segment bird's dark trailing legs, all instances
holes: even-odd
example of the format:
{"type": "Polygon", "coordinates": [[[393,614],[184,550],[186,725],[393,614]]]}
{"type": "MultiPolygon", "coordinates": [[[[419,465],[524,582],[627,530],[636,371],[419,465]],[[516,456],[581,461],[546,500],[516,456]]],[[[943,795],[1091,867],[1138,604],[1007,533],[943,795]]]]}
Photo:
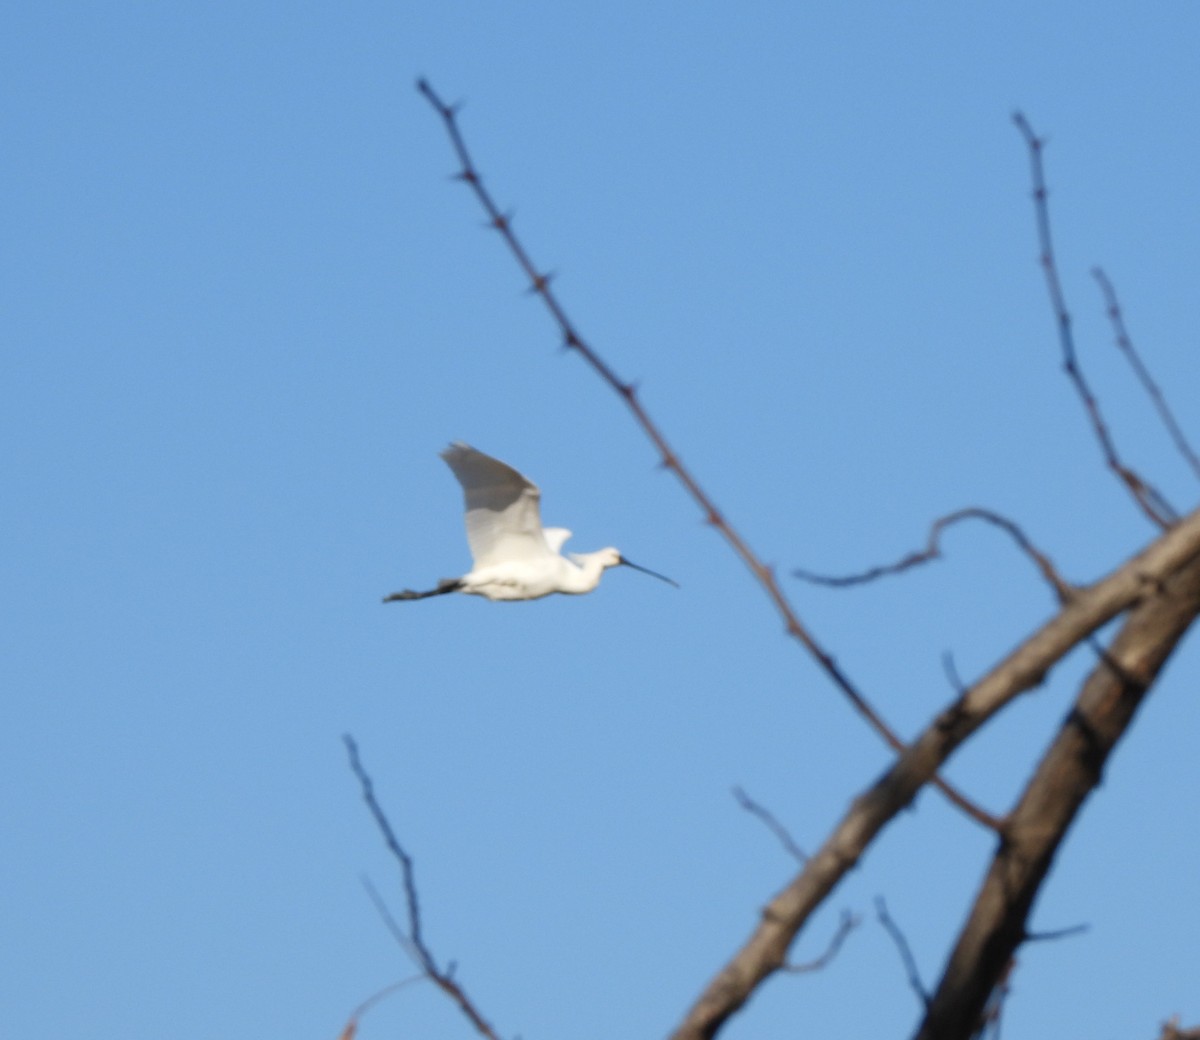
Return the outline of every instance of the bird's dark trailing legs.
{"type": "Polygon", "coordinates": [[[463,587],[462,579],[442,579],[435,589],[427,591],[404,590],[384,597],[383,602],[404,601],[422,599],[458,591],[463,587]]]}

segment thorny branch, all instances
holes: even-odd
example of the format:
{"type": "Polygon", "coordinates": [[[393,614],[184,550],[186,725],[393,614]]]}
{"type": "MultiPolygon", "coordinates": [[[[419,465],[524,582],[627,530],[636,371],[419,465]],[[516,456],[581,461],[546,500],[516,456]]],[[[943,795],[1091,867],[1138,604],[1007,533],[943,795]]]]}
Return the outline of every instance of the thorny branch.
{"type": "Polygon", "coordinates": [[[942,557],[941,536],[945,529],[961,521],[972,519],[984,521],[1005,531],[1036,566],[1040,574],[1052,586],[1061,604],[1068,602],[1077,590],[1061,578],[1047,556],[1037,549],[1017,524],[994,512],[979,508],[965,508],[938,519],[932,524],[925,549],[910,553],[895,563],[873,567],[861,573],[847,576],[826,576],[799,569],[793,570],[793,575],[809,582],[834,587],[845,587],[872,581],[883,576],[896,574],[942,557]]]}
{"type": "Polygon", "coordinates": [[[343,738],[349,757],[351,769],[359,782],[364,800],[382,835],[388,849],[400,865],[405,896],[407,916],[406,928],[399,928],[385,911],[384,917],[403,947],[428,979],[440,989],[453,1001],[481,1035],[491,1040],[501,1040],[497,1034],[453,976],[453,964],[442,970],[438,965],[422,935],[420,907],[417,894],[413,862],[399,842],[386,815],[376,799],[372,781],[361,762],[356,742],[346,734],[343,738]]]}
{"type": "MultiPolygon", "coordinates": [[[[497,231],[529,282],[529,289],[540,298],[562,333],[564,348],[575,351],[620,397],[661,457],[661,466],[672,473],[699,507],[706,521],[717,530],[758,581],[784,621],[786,632],[803,646],[849,702],[887,744],[896,752],[903,752],[905,745],[802,622],[779,585],[773,568],[763,562],[723,514],[680,459],[641,402],[635,384],[622,381],[577,330],[550,286],[551,277],[539,270],[513,231],[511,218],[498,207],[475,166],[458,125],[457,108],[444,102],[427,81],[421,78],[416,86],[441,118],[461,168],[455,176],[469,186],[488,217],[488,226],[497,231]]],[[[937,776],[931,780],[955,806],[982,825],[995,832],[1000,822],[937,776]]]]}
{"type": "Polygon", "coordinates": [[[1040,258],[1057,324],[1065,371],[1071,380],[1084,406],[1108,466],[1125,485],[1137,504],[1152,522],[1162,527],[1169,526],[1178,517],[1173,508],[1157,490],[1121,461],[1096,399],[1078,363],[1070,315],[1062,288],[1054,252],[1042,156],[1046,141],[1038,137],[1023,114],[1018,112],[1013,114],[1013,120],[1024,138],[1029,150],[1038,238],[1041,252],[1040,258]]]}
{"type": "Polygon", "coordinates": [[[1147,394],[1153,403],[1177,448],[1189,465],[1196,476],[1200,479],[1200,461],[1180,427],[1162,392],[1144,364],[1128,333],[1115,289],[1103,269],[1096,267],[1091,271],[1103,294],[1107,313],[1112,324],[1118,348],[1124,353],[1147,394]]]}

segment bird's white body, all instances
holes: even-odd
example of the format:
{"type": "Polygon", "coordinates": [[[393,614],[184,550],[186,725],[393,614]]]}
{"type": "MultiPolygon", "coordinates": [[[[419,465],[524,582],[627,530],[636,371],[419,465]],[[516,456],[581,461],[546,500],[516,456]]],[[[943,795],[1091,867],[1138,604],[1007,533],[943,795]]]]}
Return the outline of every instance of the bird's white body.
{"type": "Polygon", "coordinates": [[[624,559],[614,547],[590,553],[562,555],[561,549],[572,533],[564,528],[542,528],[540,516],[540,492],[537,486],[513,468],[465,444],[454,443],[441,454],[464,489],[467,533],[474,568],[461,578],[444,581],[428,593],[407,591],[389,596],[385,601],[425,598],[455,591],[481,596],[494,601],[515,601],[537,599],[554,593],[581,594],[595,590],[606,568],[621,564],[644,570],[624,559]]]}

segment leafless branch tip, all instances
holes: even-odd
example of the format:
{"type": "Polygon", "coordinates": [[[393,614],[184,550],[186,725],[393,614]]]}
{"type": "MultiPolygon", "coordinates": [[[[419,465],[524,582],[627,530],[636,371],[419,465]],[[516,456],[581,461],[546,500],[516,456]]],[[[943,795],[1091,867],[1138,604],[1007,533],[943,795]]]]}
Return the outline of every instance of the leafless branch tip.
{"type": "Polygon", "coordinates": [[[1116,290],[1104,270],[1099,267],[1094,267],[1092,273],[1099,286],[1105,302],[1106,312],[1112,325],[1117,346],[1127,358],[1139,381],[1152,402],[1177,449],[1196,476],[1200,479],[1200,460],[1181,428],[1167,402],[1165,396],[1145,365],[1128,332],[1116,290]]]}
{"type": "Polygon", "coordinates": [[[1013,121],[1025,140],[1029,152],[1034,206],[1041,264],[1056,322],[1064,369],[1075,388],[1086,412],[1108,467],[1124,485],[1137,505],[1152,522],[1164,528],[1177,521],[1178,515],[1161,493],[1121,460],[1096,398],[1087,381],[1078,360],[1074,339],[1071,316],[1066,303],[1054,251],[1043,157],[1046,140],[1037,135],[1024,115],[1019,112],[1013,114],[1013,121]]]}
{"type": "Polygon", "coordinates": [[[889,914],[883,896],[876,896],[875,903],[877,918],[892,940],[897,949],[904,966],[908,983],[921,1002],[923,1008],[929,1009],[930,997],[921,980],[918,968],[911,947],[902,931],[889,914]]]}
{"type": "Polygon", "coordinates": [[[806,854],[793,839],[788,831],[771,812],[749,797],[741,787],[735,786],[732,792],[741,808],[761,820],[773,833],[787,852],[802,866],[808,859],[806,854]]]}
{"type": "Polygon", "coordinates": [[[413,862],[396,837],[391,824],[375,796],[372,780],[362,764],[356,742],[347,734],[343,738],[349,758],[351,770],[359,782],[364,799],[389,851],[400,865],[407,913],[406,925],[402,926],[395,920],[374,888],[367,882],[368,891],[392,933],[426,978],[444,992],[471,1023],[479,1034],[491,1040],[501,1040],[461,985],[455,980],[453,963],[441,970],[422,934],[420,907],[417,892],[413,862]]]}

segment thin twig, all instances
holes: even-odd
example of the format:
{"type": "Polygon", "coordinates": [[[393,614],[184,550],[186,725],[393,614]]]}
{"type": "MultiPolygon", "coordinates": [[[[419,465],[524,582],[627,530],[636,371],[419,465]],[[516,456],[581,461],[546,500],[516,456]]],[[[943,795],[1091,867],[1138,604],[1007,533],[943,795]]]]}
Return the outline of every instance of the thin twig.
{"type": "Polygon", "coordinates": [[[1085,923],[1055,930],[1036,932],[1026,932],[1025,941],[1029,943],[1055,941],[1073,937],[1086,933],[1091,927],[1085,923]]]}
{"type": "Polygon", "coordinates": [[[366,1012],[384,999],[412,983],[425,980],[426,976],[422,973],[399,981],[381,989],[362,1002],[351,1014],[343,1031],[339,1036],[339,1040],[353,1040],[357,1032],[359,1022],[366,1012]]]}
{"type": "Polygon", "coordinates": [[[782,971],[793,974],[802,974],[824,969],[837,955],[849,934],[860,924],[860,919],[846,909],[842,914],[839,925],[828,946],[823,954],[814,960],[798,964],[787,963],[783,966],[782,971]]]}
{"type": "Polygon", "coordinates": [[[961,698],[966,693],[966,687],[958,673],[956,664],[953,655],[950,651],[945,651],[942,656],[942,660],[943,670],[948,682],[954,690],[957,696],[961,698]]]}
{"type": "MultiPolygon", "coordinates": [[[[425,79],[421,79],[416,86],[441,118],[461,168],[455,178],[467,184],[488,216],[487,225],[498,232],[529,283],[529,291],[539,297],[561,331],[564,349],[573,350],[617,393],[660,455],[661,465],[675,476],[700,509],[705,521],[719,532],[762,587],[784,621],[786,632],[803,646],[861,716],[895,752],[903,752],[905,745],[802,622],[780,587],[773,568],[760,559],[722,513],[686,467],[642,405],[635,385],[621,380],[615,372],[583,338],[550,287],[551,275],[540,271],[514,233],[510,216],[501,210],[484,184],[467,148],[457,121],[458,107],[445,103],[425,79]]],[[[998,819],[966,798],[941,778],[932,781],[952,803],[981,825],[996,832],[1000,825],[998,819]]]]}
{"type": "Polygon", "coordinates": [[[1041,253],[1040,258],[1057,324],[1065,371],[1075,387],[1087,413],[1108,467],[1122,481],[1137,504],[1152,522],[1166,528],[1178,518],[1176,512],[1159,492],[1120,460],[1096,399],[1089,386],[1078,363],[1072,328],[1072,320],[1065,301],[1054,253],[1043,163],[1044,139],[1037,136],[1023,114],[1018,112],[1013,114],[1013,120],[1026,141],[1030,156],[1034,203],[1038,236],[1041,253]]]}
{"type": "Polygon", "coordinates": [[[980,520],[1004,530],[1035,565],[1043,578],[1050,584],[1061,603],[1067,603],[1077,590],[1062,579],[1047,556],[1037,549],[1017,524],[990,510],[972,507],[956,511],[938,519],[932,524],[925,549],[908,554],[895,563],[876,566],[857,574],[846,576],[827,576],[800,569],[793,570],[793,576],[812,583],[833,587],[843,587],[870,582],[884,576],[897,574],[942,557],[941,536],[945,529],[961,521],[973,519],[980,520]]]}
{"type": "Polygon", "coordinates": [[[420,910],[413,861],[398,841],[387,817],[375,796],[372,780],[361,763],[356,742],[347,734],[343,738],[349,757],[351,769],[359,782],[364,799],[388,849],[401,867],[407,914],[407,926],[402,928],[394,919],[373,887],[367,882],[367,888],[393,935],[429,980],[445,993],[459,1008],[480,1034],[491,1040],[501,1040],[463,989],[453,978],[453,962],[443,969],[438,966],[422,935],[420,910]]]}
{"type": "Polygon", "coordinates": [[[775,835],[788,853],[798,862],[802,864],[806,862],[808,857],[793,839],[788,831],[769,811],[749,797],[742,788],[736,786],[731,790],[735,798],[743,809],[760,819],[775,835]]]}
{"type": "Polygon", "coordinates": [[[918,968],[910,946],[903,933],[887,911],[886,904],[882,896],[877,896],[875,900],[876,911],[878,919],[893,941],[901,957],[909,984],[921,1002],[923,1007],[927,1009],[930,1001],[929,995],[921,980],[918,968]]]}
{"type": "Polygon", "coordinates": [[[1104,296],[1107,315],[1112,323],[1117,346],[1128,359],[1144,389],[1152,401],[1177,448],[1189,465],[1196,476],[1200,479],[1200,459],[1192,448],[1167,403],[1164,395],[1144,364],[1128,333],[1116,291],[1103,269],[1097,266],[1091,270],[1104,296]]]}

